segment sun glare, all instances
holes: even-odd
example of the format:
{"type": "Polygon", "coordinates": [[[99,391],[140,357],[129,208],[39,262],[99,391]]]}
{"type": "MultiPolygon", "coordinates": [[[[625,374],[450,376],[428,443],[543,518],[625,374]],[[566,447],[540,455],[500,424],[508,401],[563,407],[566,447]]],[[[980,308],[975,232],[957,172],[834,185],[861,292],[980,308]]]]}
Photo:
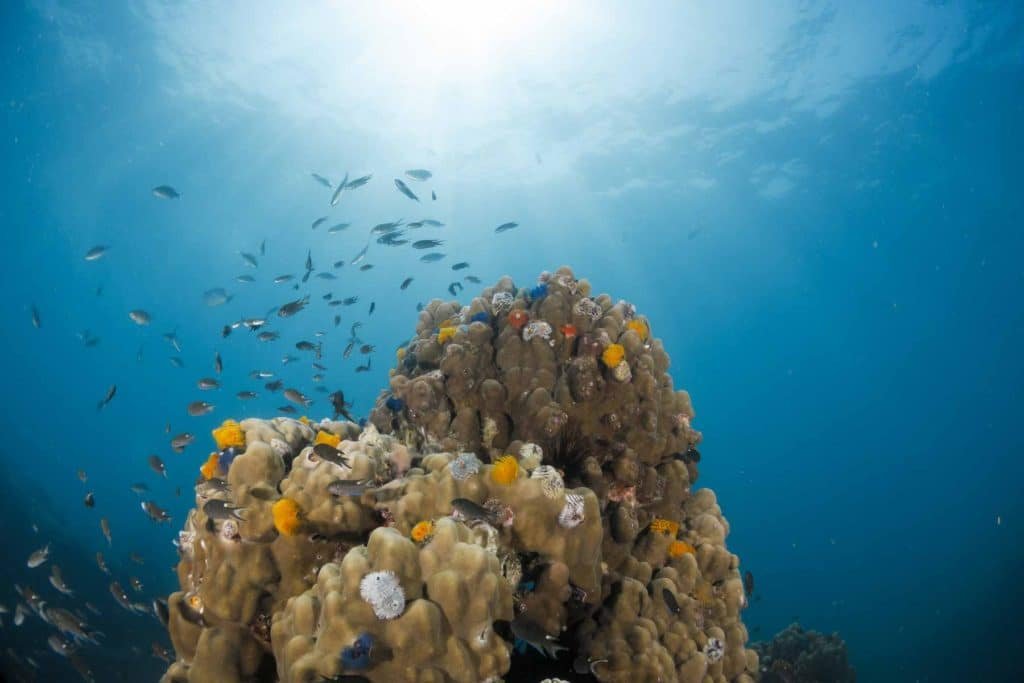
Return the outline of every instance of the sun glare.
{"type": "Polygon", "coordinates": [[[495,70],[512,68],[521,57],[528,55],[532,48],[551,27],[548,23],[553,18],[552,3],[531,0],[503,3],[468,0],[441,0],[437,2],[394,2],[396,21],[401,23],[411,41],[407,47],[412,60],[435,70],[457,70],[461,77],[479,78],[495,70]]]}

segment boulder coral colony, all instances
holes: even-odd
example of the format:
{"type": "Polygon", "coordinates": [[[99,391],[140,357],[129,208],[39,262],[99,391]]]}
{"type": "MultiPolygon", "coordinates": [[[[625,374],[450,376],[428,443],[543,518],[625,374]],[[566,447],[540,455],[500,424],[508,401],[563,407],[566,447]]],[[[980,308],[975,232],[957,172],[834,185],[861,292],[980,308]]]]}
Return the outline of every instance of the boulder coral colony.
{"type": "Polygon", "coordinates": [[[516,643],[553,655],[568,647],[564,668],[608,681],[754,681],[759,667],[739,614],[746,602],[738,558],[724,546],[729,527],[711,489],[692,490],[700,457],[689,395],[673,388],[666,351],[631,304],[591,293],[590,284],[564,267],[522,290],[506,277],[464,306],[435,299],[420,313],[415,337],[399,349],[388,389],[380,394],[366,424],[284,418],[228,422],[214,434],[219,453],[204,464],[195,502],[178,540],[180,590],[171,595],[169,629],[177,657],[162,679],[167,683],[281,680],[288,683],[329,680],[497,682],[510,673],[516,643]]]}

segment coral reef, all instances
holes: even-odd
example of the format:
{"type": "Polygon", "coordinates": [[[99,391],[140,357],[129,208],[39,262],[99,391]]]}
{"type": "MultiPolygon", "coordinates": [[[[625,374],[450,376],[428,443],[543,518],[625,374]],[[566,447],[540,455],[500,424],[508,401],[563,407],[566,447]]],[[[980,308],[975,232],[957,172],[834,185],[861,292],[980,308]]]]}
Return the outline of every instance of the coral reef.
{"type": "Polygon", "coordinates": [[[855,671],[849,664],[846,644],[837,633],[826,635],[813,631],[806,631],[797,624],[792,624],[769,641],[751,644],[759,656],[762,683],[856,683],[855,671]]]}
{"type": "Polygon", "coordinates": [[[399,350],[388,388],[380,394],[366,424],[281,418],[227,424],[214,436],[222,457],[208,462],[179,541],[179,591],[170,596],[170,632],[177,656],[163,681],[320,681],[356,674],[373,681],[497,681],[515,672],[515,652],[528,648],[564,660],[563,671],[590,672],[600,681],[754,681],[759,667],[739,614],[746,603],[738,558],[724,547],[729,528],[712,490],[692,490],[700,457],[689,395],[674,389],[664,346],[630,304],[591,294],[589,283],[563,268],[520,290],[506,277],[465,306],[435,299],[421,311],[414,338],[399,350]]]}

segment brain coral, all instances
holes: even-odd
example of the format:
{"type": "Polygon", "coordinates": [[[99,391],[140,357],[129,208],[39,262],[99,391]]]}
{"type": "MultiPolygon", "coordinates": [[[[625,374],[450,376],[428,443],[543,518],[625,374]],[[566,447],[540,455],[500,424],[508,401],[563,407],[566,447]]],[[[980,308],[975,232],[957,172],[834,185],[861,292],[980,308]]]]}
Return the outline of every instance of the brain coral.
{"type": "Polygon", "coordinates": [[[224,485],[203,481],[179,538],[178,591],[171,595],[169,628],[177,657],[163,681],[322,681],[358,675],[372,681],[495,681],[518,674],[516,641],[556,655],[565,672],[588,669],[600,681],[754,681],[759,667],[739,615],[746,602],[737,558],[724,547],[729,529],[713,491],[696,489],[699,438],[688,394],[674,389],[664,348],[630,304],[592,293],[590,284],[563,267],[522,289],[506,277],[467,304],[434,300],[421,311],[413,338],[396,353],[397,363],[364,428],[349,422],[307,423],[287,418],[242,421],[232,439],[245,447],[227,466],[224,485]],[[208,518],[210,499],[244,510],[239,519],[208,518]],[[312,453],[314,441],[329,442],[341,455],[324,459],[312,453]],[[337,479],[367,483],[338,495],[337,479]],[[527,320],[539,334],[522,334],[527,320]]]}

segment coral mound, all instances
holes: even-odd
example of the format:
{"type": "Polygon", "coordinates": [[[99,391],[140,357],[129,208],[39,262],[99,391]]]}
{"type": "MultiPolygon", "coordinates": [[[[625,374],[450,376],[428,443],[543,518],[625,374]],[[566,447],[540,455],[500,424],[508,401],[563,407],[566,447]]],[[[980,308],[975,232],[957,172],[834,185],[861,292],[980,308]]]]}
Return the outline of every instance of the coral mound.
{"type": "Polygon", "coordinates": [[[792,624],[769,641],[756,643],[751,646],[760,655],[761,683],[816,683],[824,681],[831,683],[856,683],[855,671],[849,664],[846,643],[836,634],[826,635],[813,631],[806,631],[797,624],[792,624]]]}
{"type": "Polygon", "coordinates": [[[241,421],[245,450],[231,461],[225,478],[198,483],[195,503],[179,539],[179,591],[170,596],[170,629],[177,656],[163,681],[318,681],[358,675],[372,681],[497,681],[516,672],[516,653],[527,647],[559,659],[566,674],[590,672],[600,681],[754,681],[759,667],[739,615],[746,602],[737,558],[724,547],[729,527],[709,489],[695,490],[700,434],[690,426],[693,413],[687,392],[674,390],[663,345],[629,303],[591,295],[589,284],[565,267],[520,290],[506,277],[465,306],[435,299],[421,312],[414,338],[398,352],[388,390],[381,392],[365,428],[346,422],[305,423],[287,418],[241,421]]]}

